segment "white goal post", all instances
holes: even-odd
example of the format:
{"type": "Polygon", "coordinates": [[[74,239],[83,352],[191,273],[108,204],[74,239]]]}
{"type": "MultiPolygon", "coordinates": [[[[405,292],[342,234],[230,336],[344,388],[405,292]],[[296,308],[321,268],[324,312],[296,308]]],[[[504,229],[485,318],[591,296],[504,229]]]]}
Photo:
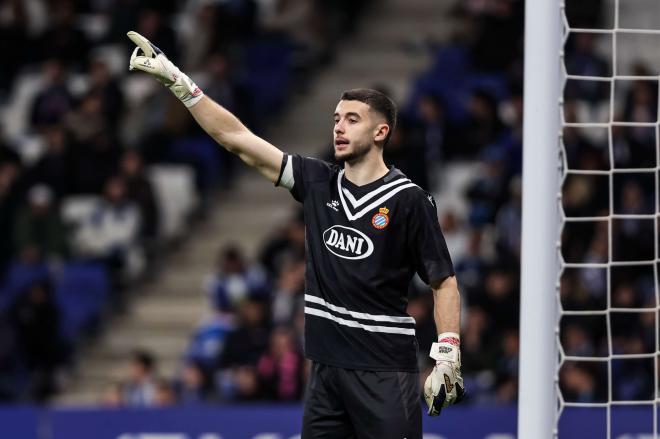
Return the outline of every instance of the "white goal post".
{"type": "Polygon", "coordinates": [[[557,325],[557,245],[559,241],[557,199],[559,183],[558,150],[560,127],[560,66],[559,57],[561,34],[561,20],[558,0],[526,0],[525,29],[523,168],[520,333],[520,354],[518,420],[518,438],[548,439],[553,436],[557,412],[556,373],[557,357],[555,329],[557,325]]]}
{"type": "Polygon", "coordinates": [[[525,20],[525,43],[520,338],[518,438],[658,438],[660,351],[660,0],[604,0],[605,23],[601,23],[596,11],[585,21],[567,13],[566,4],[582,0],[527,0],[525,20]],[[575,194],[598,201],[575,205],[575,194]],[[580,149],[589,151],[591,161],[579,162],[580,149]],[[589,382],[590,390],[582,393],[580,386],[589,382]],[[581,294],[583,302],[573,300],[581,294]]]}

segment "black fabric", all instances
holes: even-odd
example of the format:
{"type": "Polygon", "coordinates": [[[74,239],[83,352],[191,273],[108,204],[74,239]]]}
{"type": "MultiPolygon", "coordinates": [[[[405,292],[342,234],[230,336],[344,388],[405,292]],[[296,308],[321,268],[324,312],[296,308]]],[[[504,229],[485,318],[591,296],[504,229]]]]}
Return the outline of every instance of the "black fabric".
{"type": "Polygon", "coordinates": [[[422,439],[422,419],[420,401],[419,374],[412,372],[351,370],[333,367],[314,362],[312,368],[305,397],[305,404],[301,439],[344,439],[348,438],[371,439],[422,439]]]}
{"type": "Polygon", "coordinates": [[[414,330],[415,322],[406,312],[408,287],[415,272],[428,282],[435,284],[455,273],[439,226],[432,198],[394,167],[382,178],[362,186],[355,185],[346,179],[341,168],[320,160],[291,155],[294,183],[291,192],[295,199],[303,203],[306,232],[305,355],[312,360],[337,367],[377,371],[417,371],[417,343],[414,330]]]}

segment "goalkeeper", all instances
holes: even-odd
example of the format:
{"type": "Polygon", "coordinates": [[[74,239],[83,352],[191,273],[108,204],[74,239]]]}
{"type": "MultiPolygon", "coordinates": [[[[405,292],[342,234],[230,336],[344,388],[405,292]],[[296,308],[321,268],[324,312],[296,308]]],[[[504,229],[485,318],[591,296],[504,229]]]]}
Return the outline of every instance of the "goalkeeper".
{"type": "Polygon", "coordinates": [[[171,90],[210,136],[276,185],[286,188],[304,207],[307,253],[305,307],[305,356],[313,361],[304,403],[302,438],[421,439],[421,408],[414,319],[406,313],[407,287],[415,271],[432,287],[434,298],[434,315],[439,336],[429,352],[437,364],[425,382],[423,393],[431,416],[438,416],[443,408],[460,401],[464,394],[459,347],[460,299],[452,263],[437,218],[436,207],[432,197],[413,183],[396,168],[385,166],[382,151],[396,125],[396,107],[388,97],[374,90],[357,89],[344,92],[334,112],[334,153],[343,168],[318,160],[284,152],[250,132],[235,116],[210,99],[155,46],[134,31],[127,34],[137,46],[130,59],[130,68],[149,73],[171,90]]]}

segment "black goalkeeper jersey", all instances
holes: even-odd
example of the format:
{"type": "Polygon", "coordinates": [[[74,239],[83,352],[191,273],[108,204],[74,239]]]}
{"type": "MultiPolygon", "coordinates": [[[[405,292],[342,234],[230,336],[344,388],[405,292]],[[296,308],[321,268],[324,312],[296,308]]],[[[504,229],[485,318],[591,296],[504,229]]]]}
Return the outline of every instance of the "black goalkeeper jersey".
{"type": "Polygon", "coordinates": [[[435,285],[455,273],[438,221],[435,203],[430,195],[412,182],[399,169],[393,168],[382,178],[363,186],[356,186],[346,179],[342,168],[320,160],[293,155],[285,155],[277,184],[289,188],[294,198],[303,204],[306,230],[305,329],[305,355],[314,361],[343,368],[382,371],[417,371],[417,345],[414,319],[406,313],[408,285],[416,271],[427,284],[435,285]]]}

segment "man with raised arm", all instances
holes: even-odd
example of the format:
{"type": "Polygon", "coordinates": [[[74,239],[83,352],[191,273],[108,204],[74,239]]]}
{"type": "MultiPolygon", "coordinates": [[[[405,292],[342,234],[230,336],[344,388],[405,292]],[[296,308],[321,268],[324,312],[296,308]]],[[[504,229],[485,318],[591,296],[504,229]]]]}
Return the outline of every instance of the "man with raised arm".
{"type": "Polygon", "coordinates": [[[134,31],[127,34],[137,46],[130,59],[130,68],[149,73],[166,86],[184,103],[200,126],[222,146],[238,156],[276,185],[288,189],[296,200],[303,204],[306,228],[307,254],[305,301],[305,354],[313,363],[305,398],[302,431],[302,439],[329,438],[422,439],[415,320],[406,313],[408,285],[415,272],[432,288],[434,297],[434,316],[439,336],[430,353],[437,363],[423,386],[430,416],[437,416],[442,408],[460,401],[464,394],[460,365],[460,298],[452,264],[439,224],[434,199],[395,168],[385,166],[382,151],[396,125],[396,107],[388,97],[374,90],[358,89],[344,92],[334,112],[334,150],[336,159],[344,164],[343,168],[315,159],[286,153],[250,132],[236,117],[208,97],[155,46],[134,31]]]}

